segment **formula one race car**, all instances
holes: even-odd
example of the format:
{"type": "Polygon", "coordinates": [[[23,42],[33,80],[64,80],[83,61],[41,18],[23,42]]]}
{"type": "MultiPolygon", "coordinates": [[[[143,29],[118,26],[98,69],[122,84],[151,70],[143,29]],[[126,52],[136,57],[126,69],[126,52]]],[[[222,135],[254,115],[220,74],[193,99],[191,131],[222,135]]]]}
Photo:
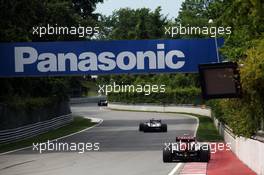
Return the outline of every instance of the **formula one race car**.
{"type": "Polygon", "coordinates": [[[176,141],[175,143],[165,144],[165,146],[163,150],[163,162],[184,161],[182,162],[190,161],[209,162],[210,158],[210,146],[207,144],[202,144],[197,142],[195,137],[192,137],[184,136],[182,137],[176,137],[176,141]]]}
{"type": "Polygon", "coordinates": [[[139,131],[148,132],[152,132],[150,131],[157,132],[167,132],[167,124],[162,123],[161,120],[151,119],[150,120],[150,121],[144,123],[140,123],[139,127],[139,131]]]}
{"type": "Polygon", "coordinates": [[[98,102],[98,106],[107,106],[108,104],[107,100],[101,100],[98,102]]]}

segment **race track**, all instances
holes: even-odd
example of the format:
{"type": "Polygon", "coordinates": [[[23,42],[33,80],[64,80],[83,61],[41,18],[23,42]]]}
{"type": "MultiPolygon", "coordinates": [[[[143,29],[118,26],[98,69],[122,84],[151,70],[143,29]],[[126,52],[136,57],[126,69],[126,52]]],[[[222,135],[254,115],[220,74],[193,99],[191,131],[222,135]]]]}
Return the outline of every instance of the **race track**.
{"type": "Polygon", "coordinates": [[[112,111],[105,108],[100,108],[93,104],[72,105],[72,112],[78,115],[103,119],[101,125],[58,141],[60,142],[77,143],[97,142],[100,143],[100,151],[87,152],[80,154],[76,152],[48,152],[41,154],[32,151],[32,148],[0,156],[0,174],[7,175],[84,175],[117,175],[121,174],[132,175],[140,175],[144,174],[159,175],[168,175],[177,165],[177,163],[171,163],[165,164],[162,160],[162,149],[165,142],[173,142],[176,136],[187,134],[194,135],[197,125],[197,120],[189,116],[185,115],[161,113],[139,112],[117,111],[112,111]],[[168,133],[143,133],[138,131],[138,124],[151,118],[161,119],[168,124],[168,133]]]}

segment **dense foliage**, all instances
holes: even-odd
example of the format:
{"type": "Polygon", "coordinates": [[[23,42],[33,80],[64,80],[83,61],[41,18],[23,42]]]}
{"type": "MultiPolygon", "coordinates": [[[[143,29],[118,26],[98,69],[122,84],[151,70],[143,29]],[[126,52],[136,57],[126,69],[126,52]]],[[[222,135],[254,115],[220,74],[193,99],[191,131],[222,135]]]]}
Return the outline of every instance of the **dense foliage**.
{"type": "Polygon", "coordinates": [[[111,101],[115,102],[134,103],[132,104],[139,103],[152,103],[165,105],[174,104],[192,104],[196,105],[201,104],[201,100],[200,93],[201,95],[200,89],[192,87],[190,88],[176,88],[172,90],[167,90],[166,92],[162,93],[155,93],[153,92],[148,95],[147,96],[145,92],[137,93],[139,92],[132,92],[134,93],[129,92],[121,93],[110,93],[107,98],[111,101]]]}
{"type": "MultiPolygon", "coordinates": [[[[0,2],[0,42],[13,42],[47,41],[72,40],[89,39],[92,35],[88,38],[80,38],[76,35],[45,35],[41,37],[32,34],[33,27],[40,26],[48,26],[46,24],[71,27],[72,26],[92,26],[90,27],[97,26],[99,14],[94,13],[97,2],[103,2],[103,0],[46,0],[42,1],[36,0],[22,0],[18,1],[14,0],[4,0],[0,2]]],[[[50,77],[45,78],[0,78],[1,85],[0,92],[0,102],[14,105],[15,102],[23,102],[20,99],[28,99],[23,101],[26,105],[26,101],[33,101],[37,104],[43,104],[44,98],[51,99],[64,100],[68,98],[68,93],[78,85],[80,85],[83,78],[77,77],[58,78],[50,77]]]]}
{"type": "Polygon", "coordinates": [[[208,103],[214,106],[211,107],[215,110],[215,115],[231,127],[235,133],[239,135],[250,136],[255,133],[259,130],[263,130],[264,112],[264,91],[263,93],[264,85],[264,39],[259,39],[255,47],[248,49],[245,53],[245,59],[240,60],[242,67],[240,68],[241,76],[241,81],[243,89],[243,97],[240,99],[231,99],[212,101],[208,103]]]}
{"type": "Polygon", "coordinates": [[[212,2],[208,7],[213,9],[219,16],[215,16],[218,25],[227,25],[232,26],[233,30],[232,35],[226,37],[224,47],[220,50],[226,60],[237,61],[240,63],[241,80],[243,91],[243,97],[240,99],[213,100],[208,102],[212,107],[215,112],[216,117],[220,118],[224,122],[230,126],[237,135],[250,136],[254,134],[259,130],[264,130],[264,114],[263,110],[264,102],[263,86],[264,70],[264,17],[263,10],[264,12],[264,3],[260,0],[248,0],[242,1],[238,0],[230,1],[222,1],[218,0],[212,2]]]}

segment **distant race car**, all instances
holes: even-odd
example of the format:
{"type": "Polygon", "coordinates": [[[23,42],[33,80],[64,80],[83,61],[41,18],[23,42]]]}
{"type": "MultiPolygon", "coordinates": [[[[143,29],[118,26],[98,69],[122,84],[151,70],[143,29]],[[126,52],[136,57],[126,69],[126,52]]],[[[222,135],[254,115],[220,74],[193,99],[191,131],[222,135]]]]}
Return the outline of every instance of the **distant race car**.
{"type": "Polygon", "coordinates": [[[107,106],[108,104],[107,100],[101,100],[98,102],[98,106],[107,106]]]}
{"type": "Polygon", "coordinates": [[[139,127],[139,131],[148,132],[152,132],[150,131],[156,132],[154,131],[159,132],[167,132],[167,124],[162,123],[161,120],[151,119],[149,121],[144,123],[140,123],[139,127]]]}
{"type": "Polygon", "coordinates": [[[176,137],[176,142],[173,144],[168,145],[164,147],[163,152],[163,162],[184,161],[182,162],[190,161],[209,162],[211,156],[210,155],[210,146],[207,144],[203,144],[197,143],[196,139],[195,137],[183,136],[181,137],[176,137]]]}

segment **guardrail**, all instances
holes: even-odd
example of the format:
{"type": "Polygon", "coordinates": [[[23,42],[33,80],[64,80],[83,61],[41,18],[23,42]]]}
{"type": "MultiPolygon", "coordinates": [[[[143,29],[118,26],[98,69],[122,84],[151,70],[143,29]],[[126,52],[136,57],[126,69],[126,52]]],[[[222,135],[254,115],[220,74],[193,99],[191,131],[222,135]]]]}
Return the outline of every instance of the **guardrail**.
{"type": "Polygon", "coordinates": [[[210,117],[211,115],[211,110],[207,108],[197,107],[199,106],[185,105],[176,105],[178,106],[172,105],[157,105],[151,104],[153,105],[147,104],[129,104],[113,103],[109,103],[107,107],[111,109],[124,110],[145,111],[158,112],[168,112],[183,113],[188,112],[186,113],[191,113],[199,115],[202,115],[210,117]]]}
{"type": "Polygon", "coordinates": [[[70,100],[70,104],[74,104],[89,103],[96,103],[100,100],[105,100],[106,98],[106,96],[96,96],[92,97],[88,97],[72,98],[70,100]]]}
{"type": "Polygon", "coordinates": [[[0,133],[0,143],[6,143],[10,142],[17,141],[28,138],[33,137],[37,135],[42,134],[53,129],[56,129],[63,126],[68,123],[74,120],[71,114],[67,114],[69,115],[65,115],[61,116],[48,120],[32,124],[16,128],[12,129],[1,130],[0,133]]]}

